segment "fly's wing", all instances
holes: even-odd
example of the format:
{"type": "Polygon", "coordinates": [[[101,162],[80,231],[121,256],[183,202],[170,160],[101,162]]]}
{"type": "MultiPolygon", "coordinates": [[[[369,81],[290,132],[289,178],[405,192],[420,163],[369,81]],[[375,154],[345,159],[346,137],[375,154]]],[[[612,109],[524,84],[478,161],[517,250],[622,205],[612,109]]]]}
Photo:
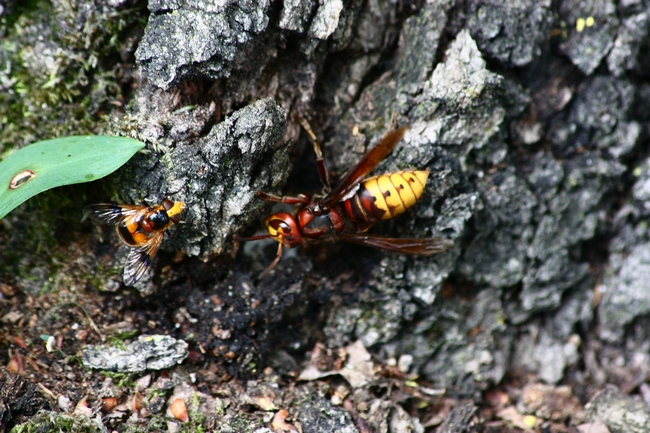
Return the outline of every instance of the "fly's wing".
{"type": "Polygon", "coordinates": [[[321,201],[322,207],[327,208],[333,206],[354,189],[392,150],[403,137],[408,127],[403,127],[385,135],[378,144],[364,155],[355,166],[348,171],[330,193],[325,196],[321,201]]]}
{"type": "Polygon", "coordinates": [[[422,255],[426,256],[436,254],[445,251],[453,246],[453,242],[449,240],[441,238],[392,238],[369,235],[361,234],[341,234],[337,237],[344,241],[362,245],[370,246],[404,254],[422,255]]]}
{"type": "Polygon", "coordinates": [[[120,205],[112,203],[102,203],[98,204],[92,204],[83,208],[84,218],[88,217],[97,222],[112,225],[116,225],[128,217],[132,217],[140,212],[144,208],[143,206],[125,205],[120,205]]]}
{"type": "Polygon", "coordinates": [[[151,263],[163,239],[164,231],[159,231],[154,233],[149,241],[143,246],[136,248],[132,248],[129,252],[126,262],[123,275],[123,281],[126,286],[131,286],[137,282],[144,274],[151,263]]]}

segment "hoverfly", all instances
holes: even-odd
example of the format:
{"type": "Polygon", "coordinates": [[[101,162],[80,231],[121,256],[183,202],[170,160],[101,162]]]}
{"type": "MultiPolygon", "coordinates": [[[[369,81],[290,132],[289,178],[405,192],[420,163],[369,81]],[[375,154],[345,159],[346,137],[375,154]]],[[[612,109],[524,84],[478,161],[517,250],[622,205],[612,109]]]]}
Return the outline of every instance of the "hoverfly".
{"type": "Polygon", "coordinates": [[[116,231],[123,242],[131,248],[126,261],[123,276],[124,285],[131,286],[141,278],[149,266],[163,239],[164,233],[172,224],[178,224],[181,220],[181,213],[185,207],[184,202],[174,202],[165,198],[161,205],[122,205],[111,203],[104,203],[88,205],[83,210],[85,215],[98,222],[116,226],[116,231]]]}
{"type": "Polygon", "coordinates": [[[268,201],[296,205],[293,215],[289,213],[276,213],[265,219],[265,225],[269,234],[237,239],[241,241],[248,241],[272,238],[279,243],[276,257],[260,276],[266,275],[280,260],[284,247],[293,248],[312,241],[330,239],[370,246],[400,253],[418,255],[432,255],[449,249],[454,243],[442,238],[394,238],[363,234],[376,222],[393,218],[415,205],[422,194],[429,174],[428,170],[410,170],[391,173],[365,178],[381,162],[402,139],[408,127],[390,131],[348,171],[334,188],[330,188],[328,174],[317,138],[306,121],[301,118],[301,124],[312,139],[320,178],[324,186],[325,195],[321,198],[301,194],[295,197],[281,196],[258,192],[257,197],[268,201]]]}

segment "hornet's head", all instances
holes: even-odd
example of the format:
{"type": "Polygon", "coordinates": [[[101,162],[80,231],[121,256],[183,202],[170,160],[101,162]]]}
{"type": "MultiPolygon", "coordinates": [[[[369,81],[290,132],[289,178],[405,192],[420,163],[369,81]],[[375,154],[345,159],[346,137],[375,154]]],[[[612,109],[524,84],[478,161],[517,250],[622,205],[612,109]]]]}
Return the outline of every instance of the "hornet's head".
{"type": "Polygon", "coordinates": [[[270,216],[265,220],[265,224],[271,238],[284,245],[291,248],[301,245],[302,241],[302,237],[297,223],[293,215],[286,213],[278,213],[270,216]]]}
{"type": "Polygon", "coordinates": [[[269,234],[242,238],[235,235],[236,242],[243,241],[252,241],[272,238],[279,243],[276,257],[273,261],[262,273],[258,278],[261,278],[273,269],[282,256],[283,246],[291,248],[298,246],[302,243],[302,238],[299,227],[293,215],[286,213],[276,213],[265,219],[265,224],[269,234]]]}

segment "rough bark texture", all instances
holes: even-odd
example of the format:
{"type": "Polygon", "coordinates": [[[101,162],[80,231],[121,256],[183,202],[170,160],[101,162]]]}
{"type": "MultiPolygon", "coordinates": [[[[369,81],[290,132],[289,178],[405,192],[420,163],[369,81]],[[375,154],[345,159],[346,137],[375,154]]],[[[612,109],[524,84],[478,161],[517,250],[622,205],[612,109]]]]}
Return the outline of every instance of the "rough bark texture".
{"type": "MultiPolygon", "coordinates": [[[[149,2],[147,13],[137,1],[57,1],[51,8],[56,25],[10,1],[0,2],[1,32],[11,44],[0,46],[0,106],[5,150],[46,134],[48,124],[57,131],[100,131],[133,136],[146,142],[148,147],[102,186],[129,203],[169,196],[186,203],[185,224],[179,226],[137,289],[113,294],[96,290],[121,290],[118,272],[125,255],[111,231],[49,220],[53,208],[71,211],[81,200],[64,201],[58,195],[19,209],[0,223],[0,258],[7,263],[0,271],[2,344],[12,348],[5,366],[45,335],[61,335],[60,353],[40,350],[52,365],[71,366],[64,354],[77,353],[111,335],[169,334],[190,344],[186,365],[172,369],[170,386],[143,384],[131,388],[108,383],[90,393],[93,414],[114,394],[122,405],[135,394],[146,396],[147,412],[121,407],[104,412],[103,425],[110,428],[126,423],[158,428],[166,399],[185,398],[194,424],[218,431],[263,431],[300,425],[303,431],[377,432],[476,431],[482,423],[526,429],[597,423],[610,431],[644,431],[638,417],[618,413],[648,414],[650,361],[650,236],[648,229],[650,190],[650,72],[649,53],[650,3],[644,0],[537,1],[451,0],[420,2],[369,0],[202,1],[158,0],[149,2]],[[273,212],[254,193],[314,194],[321,190],[310,140],[299,128],[300,117],[308,118],[322,143],[327,164],[336,180],[382,137],[393,119],[410,127],[401,144],[378,166],[377,173],[415,167],[431,171],[424,195],[409,213],[372,228],[371,233],[405,237],[441,236],[454,241],[453,249],[432,257],[411,257],[333,243],[288,252],[266,278],[255,280],[276,254],[273,242],[249,243],[236,252],[231,236],[263,231],[260,218],[273,212]],[[61,73],[50,95],[44,83],[24,90],[25,76],[61,73]],[[88,317],[104,326],[79,339],[77,326],[88,317]],[[297,372],[316,366],[307,384],[293,386],[297,372]],[[129,14],[146,19],[146,26],[122,22],[129,14]],[[77,105],[88,110],[84,116],[69,118],[77,105]],[[40,298],[49,286],[59,291],[53,298],[40,298]],[[32,252],[36,243],[54,260],[32,252]],[[15,342],[27,334],[33,339],[24,347],[15,342]],[[578,410],[591,400],[585,416],[578,410]]],[[[107,200],[100,190],[69,191],[107,200]]],[[[82,391],[72,381],[59,394],[82,391]]],[[[8,406],[0,400],[0,421],[8,406]]],[[[168,418],[166,429],[181,428],[168,418]]]]}

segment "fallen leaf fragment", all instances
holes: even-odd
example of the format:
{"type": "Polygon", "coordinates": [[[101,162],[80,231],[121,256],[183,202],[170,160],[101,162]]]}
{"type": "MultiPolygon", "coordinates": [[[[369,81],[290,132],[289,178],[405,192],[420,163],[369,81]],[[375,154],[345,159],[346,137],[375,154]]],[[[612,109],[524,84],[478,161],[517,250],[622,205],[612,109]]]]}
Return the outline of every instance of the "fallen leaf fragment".
{"type": "Polygon", "coordinates": [[[21,337],[17,336],[13,336],[12,339],[13,343],[19,347],[25,350],[28,350],[28,347],[24,340],[21,337]]]}
{"type": "Polygon", "coordinates": [[[133,397],[131,406],[131,410],[134,412],[138,412],[142,407],[142,402],[143,398],[142,395],[138,392],[136,392],[133,397]]]}
{"type": "Polygon", "coordinates": [[[106,397],[101,400],[103,401],[102,410],[105,412],[109,412],[113,410],[117,405],[118,401],[116,397],[106,397]]]}
{"type": "Polygon", "coordinates": [[[348,355],[348,360],[344,368],[338,373],[342,376],[349,382],[353,389],[359,388],[371,382],[375,377],[374,365],[371,359],[371,355],[366,349],[360,339],[344,348],[348,355]]]}
{"type": "Polygon", "coordinates": [[[610,433],[610,431],[604,423],[600,421],[597,421],[593,423],[588,423],[582,424],[577,426],[577,430],[581,433],[610,433]]]}
{"type": "Polygon", "coordinates": [[[339,373],[336,371],[320,371],[315,364],[310,364],[299,374],[298,380],[310,381],[317,380],[321,378],[333,375],[339,373]]]}
{"type": "Polygon", "coordinates": [[[23,314],[17,311],[12,311],[4,315],[0,320],[1,321],[5,323],[14,324],[16,324],[23,316],[23,314]]]}
{"type": "MultiPolygon", "coordinates": [[[[338,374],[345,378],[352,387],[354,389],[358,388],[367,384],[374,380],[376,375],[374,365],[371,356],[360,340],[351,344],[345,348],[347,355],[347,361],[344,368],[338,370],[322,371],[314,364],[308,365],[300,374],[298,380],[305,380],[310,381],[333,375],[338,374]]],[[[318,347],[317,345],[314,352],[318,352],[318,347]]],[[[312,362],[314,357],[312,355],[312,362]]]]}
{"type": "Polygon", "coordinates": [[[17,353],[12,356],[10,360],[6,366],[7,371],[8,371],[13,374],[18,374],[23,372],[23,360],[21,355],[17,353]]]}
{"type": "Polygon", "coordinates": [[[562,421],[569,418],[582,411],[582,407],[577,397],[573,395],[571,388],[567,386],[560,386],[556,387],[551,385],[537,384],[529,384],[523,389],[520,401],[518,403],[518,408],[523,412],[532,413],[541,418],[551,420],[562,421]]]}
{"type": "Polygon", "coordinates": [[[5,296],[10,297],[14,296],[17,292],[17,290],[13,287],[9,286],[9,285],[4,283],[0,283],[0,293],[1,293],[5,296]]]}
{"type": "Polygon", "coordinates": [[[509,422],[512,426],[523,430],[527,432],[533,432],[533,429],[526,423],[525,416],[521,414],[512,406],[511,406],[498,412],[497,416],[502,419],[509,422]]]}
{"type": "Polygon", "coordinates": [[[170,406],[170,410],[173,416],[178,420],[186,423],[189,419],[187,408],[184,401],[181,399],[176,399],[170,406]]]}
{"type": "Polygon", "coordinates": [[[78,415],[82,415],[86,417],[90,417],[92,414],[92,410],[89,406],[87,400],[87,396],[84,396],[77,404],[74,409],[74,413],[78,415]]]}
{"type": "Polygon", "coordinates": [[[294,433],[298,433],[298,430],[291,424],[286,422],[286,418],[288,417],[289,413],[288,411],[283,409],[277,412],[274,417],[272,421],[272,428],[274,432],[279,433],[283,433],[287,432],[294,433]]]}

